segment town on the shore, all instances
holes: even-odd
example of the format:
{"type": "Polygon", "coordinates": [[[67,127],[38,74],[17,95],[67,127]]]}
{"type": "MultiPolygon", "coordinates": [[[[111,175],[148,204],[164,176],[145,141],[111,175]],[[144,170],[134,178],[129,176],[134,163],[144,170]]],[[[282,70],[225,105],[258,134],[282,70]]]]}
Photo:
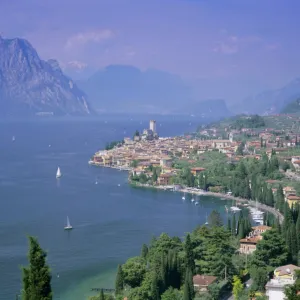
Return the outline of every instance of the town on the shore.
{"type": "MultiPolygon", "coordinates": [[[[134,133],[133,137],[107,144],[106,148],[95,153],[89,162],[92,165],[115,168],[121,170],[129,170],[129,182],[140,186],[148,186],[166,189],[178,187],[180,191],[190,192],[195,195],[203,193],[226,196],[248,202],[248,204],[256,206],[250,213],[257,217],[256,226],[251,225],[237,206],[233,206],[225,235],[229,232],[234,240],[238,238],[238,248],[231,253],[232,259],[237,251],[244,260],[239,267],[241,273],[236,277],[232,265],[233,291],[234,299],[263,299],[280,300],[297,298],[285,298],[288,286],[298,289],[300,285],[298,274],[300,258],[300,177],[298,172],[300,168],[299,118],[295,116],[274,116],[280,128],[266,126],[265,119],[258,116],[242,116],[229,122],[222,122],[199,127],[197,132],[175,137],[159,137],[155,120],[151,120],[149,129],[134,133]],[[257,209],[257,204],[261,208],[272,213],[274,218],[267,218],[265,214],[257,209]],[[239,220],[235,220],[235,212],[239,212],[239,220]],[[283,120],[288,121],[289,126],[283,126],[283,120]],[[239,281],[244,283],[243,287],[238,288],[239,281]]],[[[192,299],[206,295],[207,299],[220,299],[224,296],[223,275],[211,267],[202,268],[198,260],[199,266],[192,265],[192,274],[193,295],[183,299],[192,299]],[[212,289],[218,288],[218,297],[214,298],[212,289]]],[[[129,299],[141,299],[132,297],[144,284],[132,286],[124,278],[118,289],[121,296],[129,295],[129,299]],[[122,289],[127,284],[129,292],[122,289]]],[[[208,224],[219,226],[214,217],[210,216],[208,224]]],[[[178,285],[179,293],[187,294],[186,290],[180,290],[189,283],[185,281],[183,286],[178,285]]],[[[229,264],[225,269],[225,281],[230,271],[229,264]]],[[[191,271],[190,266],[184,265],[185,272],[191,271]]],[[[161,293],[168,292],[168,287],[164,287],[161,293]]],[[[199,231],[195,230],[190,236],[197,235],[199,231]]],[[[121,277],[125,276],[120,266],[121,277]]],[[[122,268],[127,268],[127,262],[122,268]]],[[[152,295],[149,299],[156,298],[152,295]]],[[[195,249],[193,256],[197,254],[195,249]]],[[[176,288],[173,284],[170,288],[176,288]]]]}

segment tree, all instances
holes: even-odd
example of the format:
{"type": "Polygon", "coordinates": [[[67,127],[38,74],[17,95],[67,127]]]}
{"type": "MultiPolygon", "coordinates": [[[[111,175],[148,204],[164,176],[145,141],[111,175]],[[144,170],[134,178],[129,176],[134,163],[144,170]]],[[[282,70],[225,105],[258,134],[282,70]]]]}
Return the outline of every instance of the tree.
{"type": "Polygon", "coordinates": [[[215,283],[212,284],[207,287],[211,298],[211,300],[216,300],[220,299],[220,294],[221,290],[219,284],[215,283]]]}
{"type": "Polygon", "coordinates": [[[157,182],[158,177],[156,168],[153,168],[153,172],[152,177],[153,182],[157,182]]]}
{"type": "Polygon", "coordinates": [[[234,299],[239,299],[239,297],[243,289],[243,285],[239,277],[235,275],[234,277],[233,275],[233,291],[234,299]]]}
{"type": "Polygon", "coordinates": [[[126,263],[122,266],[123,275],[124,279],[124,284],[128,284],[130,287],[134,288],[140,286],[144,278],[146,271],[146,266],[145,261],[143,258],[139,257],[134,257],[129,259],[128,259],[126,263]]]}
{"type": "Polygon", "coordinates": [[[161,296],[161,300],[181,300],[182,298],[181,294],[180,294],[179,290],[175,289],[174,290],[171,286],[169,289],[164,292],[161,296]]]}
{"type": "Polygon", "coordinates": [[[243,156],[243,152],[245,145],[245,144],[243,141],[238,147],[236,151],[236,154],[242,156],[243,156]]]}
{"type": "Polygon", "coordinates": [[[284,198],[283,189],[281,185],[280,184],[277,190],[276,204],[276,208],[281,212],[283,212],[284,208],[284,198]]]}
{"type": "Polygon", "coordinates": [[[104,294],[103,289],[101,289],[100,296],[100,300],[105,300],[105,298],[104,294]]]}
{"type": "Polygon", "coordinates": [[[194,293],[193,280],[192,271],[190,269],[186,269],[186,272],[184,284],[184,289],[183,300],[192,300],[194,297],[194,293]]]}
{"type": "Polygon", "coordinates": [[[227,220],[227,227],[228,231],[232,232],[231,231],[231,220],[229,217],[227,220]]]}
{"type": "Polygon", "coordinates": [[[218,211],[214,210],[210,213],[209,218],[209,222],[210,226],[217,226],[219,227],[223,225],[222,219],[220,213],[218,211]]]}
{"type": "Polygon", "coordinates": [[[156,272],[155,274],[154,272],[152,281],[151,290],[152,300],[158,300],[160,299],[159,290],[159,286],[157,276],[156,272]]]}
{"type": "Polygon", "coordinates": [[[143,244],[141,251],[141,257],[145,259],[146,259],[148,252],[148,248],[146,244],[143,244]]]}
{"type": "Polygon", "coordinates": [[[231,232],[234,237],[236,234],[236,217],[234,213],[232,219],[231,232]]]}
{"type": "Polygon", "coordinates": [[[259,267],[271,267],[271,269],[283,265],[287,262],[288,256],[288,252],[285,241],[279,233],[279,232],[274,229],[266,231],[263,235],[263,239],[258,242],[257,245],[256,250],[253,255],[253,260],[252,258],[251,266],[258,268],[259,267]]]}
{"type": "Polygon", "coordinates": [[[287,232],[287,244],[290,256],[293,262],[296,263],[297,261],[298,247],[297,242],[296,229],[294,223],[292,223],[289,228],[287,232]]]}
{"type": "Polygon", "coordinates": [[[273,207],[274,205],[274,199],[273,192],[271,188],[268,188],[266,194],[266,205],[273,207]]]}
{"type": "Polygon", "coordinates": [[[285,299],[288,300],[299,300],[300,298],[299,294],[298,296],[298,292],[300,289],[300,273],[298,269],[297,271],[296,269],[295,274],[296,279],[294,284],[286,286],[285,291],[285,299]]]}
{"type": "Polygon", "coordinates": [[[263,291],[268,280],[268,272],[266,268],[262,267],[251,267],[250,270],[250,275],[253,282],[251,287],[255,290],[263,291]]]}
{"type": "Polygon", "coordinates": [[[300,251],[300,214],[298,214],[296,225],[296,229],[297,241],[298,248],[300,251]]]}
{"type": "Polygon", "coordinates": [[[124,286],[124,279],[122,267],[120,264],[118,267],[117,275],[116,276],[115,286],[116,294],[120,294],[123,290],[124,286]]]}
{"type": "Polygon", "coordinates": [[[25,300],[52,300],[51,277],[50,270],[46,262],[47,253],[40,247],[37,239],[29,235],[29,251],[28,255],[29,263],[29,267],[22,267],[23,273],[23,282],[22,299],[25,300]]]}
{"type": "Polygon", "coordinates": [[[187,234],[186,240],[185,243],[185,251],[186,259],[185,263],[186,269],[187,269],[191,270],[192,274],[194,274],[195,268],[195,262],[193,250],[193,246],[192,246],[190,234],[187,234]]]}
{"type": "Polygon", "coordinates": [[[131,161],[130,165],[132,166],[130,167],[136,168],[138,166],[139,162],[137,160],[133,160],[134,161],[131,161]]]}

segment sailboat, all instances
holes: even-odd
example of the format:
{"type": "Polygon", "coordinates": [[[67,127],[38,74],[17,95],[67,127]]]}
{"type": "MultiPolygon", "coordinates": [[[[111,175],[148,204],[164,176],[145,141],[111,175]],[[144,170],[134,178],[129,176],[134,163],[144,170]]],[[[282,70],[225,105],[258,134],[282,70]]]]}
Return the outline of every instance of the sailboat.
{"type": "Polygon", "coordinates": [[[16,141],[15,140],[15,136],[12,137],[12,142],[16,141]]]}
{"type": "Polygon", "coordinates": [[[182,198],[182,200],[185,200],[185,192],[182,198]]]}
{"type": "Polygon", "coordinates": [[[67,215],[67,224],[64,228],[65,230],[69,230],[73,229],[73,228],[70,223],[69,218],[67,215]]]}
{"type": "Polygon", "coordinates": [[[56,175],[56,178],[60,178],[62,175],[59,167],[58,167],[56,175]]]}
{"type": "Polygon", "coordinates": [[[209,224],[207,218],[207,213],[206,216],[206,220],[205,225],[208,225],[209,224]]]}

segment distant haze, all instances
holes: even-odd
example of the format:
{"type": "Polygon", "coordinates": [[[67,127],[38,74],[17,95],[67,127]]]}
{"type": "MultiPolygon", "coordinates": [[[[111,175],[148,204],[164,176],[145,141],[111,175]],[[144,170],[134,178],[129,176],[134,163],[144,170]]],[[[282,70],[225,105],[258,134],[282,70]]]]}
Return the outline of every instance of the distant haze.
{"type": "MultiPolygon", "coordinates": [[[[251,1],[230,0],[222,1],[194,0],[129,0],[125,2],[116,0],[89,0],[15,1],[2,0],[0,4],[0,33],[5,39],[19,37],[24,38],[32,44],[42,61],[57,60],[61,70],[79,84],[97,109],[107,110],[107,101],[112,101],[108,109],[163,112],[177,110],[189,111],[193,105],[199,106],[199,101],[225,101],[230,111],[235,112],[264,113],[270,111],[278,111],[286,101],[291,101],[298,96],[298,86],[293,84],[300,74],[300,63],[299,58],[300,44],[297,38],[300,22],[298,15],[300,4],[298,0],[277,0],[251,1]],[[93,85],[97,82],[99,89],[93,85]]],[[[68,91],[67,103],[59,103],[57,110],[65,113],[82,111],[77,99],[83,99],[81,91],[77,90],[75,94],[68,91]]],[[[65,94],[58,84],[54,90],[53,83],[59,81],[58,77],[54,76],[51,93],[46,95],[44,88],[43,97],[52,109],[59,100],[58,94],[65,94]],[[54,103],[51,95],[57,96],[54,103]]],[[[36,109],[44,109],[45,104],[35,102],[36,109]]]]}

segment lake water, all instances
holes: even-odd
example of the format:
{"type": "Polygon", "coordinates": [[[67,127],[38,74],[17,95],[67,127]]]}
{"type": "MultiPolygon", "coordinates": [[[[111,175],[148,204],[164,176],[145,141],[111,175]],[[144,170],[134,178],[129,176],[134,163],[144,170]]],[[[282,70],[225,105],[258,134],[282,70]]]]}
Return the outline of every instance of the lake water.
{"type": "MultiPolygon", "coordinates": [[[[196,206],[188,201],[183,202],[180,195],[175,193],[132,188],[127,185],[127,173],[111,169],[96,168],[88,165],[89,158],[97,150],[103,148],[108,141],[121,139],[149,125],[145,120],[133,120],[116,118],[106,119],[100,118],[96,120],[54,120],[0,122],[0,202],[1,206],[0,219],[0,262],[1,278],[0,299],[6,300],[15,298],[21,287],[21,275],[20,266],[28,264],[26,257],[28,249],[27,235],[37,236],[41,245],[48,253],[48,262],[51,266],[53,277],[52,283],[55,294],[54,299],[73,300],[84,300],[91,294],[90,289],[95,287],[108,288],[113,287],[114,277],[117,265],[132,256],[139,255],[142,243],[148,243],[153,235],[158,235],[163,232],[181,237],[196,226],[205,222],[206,216],[214,209],[218,209],[225,217],[224,208],[225,202],[211,197],[202,197],[200,206],[196,206]],[[63,230],[68,215],[75,230],[68,232],[63,230]],[[63,176],[60,180],[55,180],[57,166],[60,166],[63,176]],[[11,142],[14,135],[15,141],[11,142]]],[[[162,136],[177,135],[195,129],[188,119],[169,119],[165,117],[158,121],[158,130],[162,136]]]]}

